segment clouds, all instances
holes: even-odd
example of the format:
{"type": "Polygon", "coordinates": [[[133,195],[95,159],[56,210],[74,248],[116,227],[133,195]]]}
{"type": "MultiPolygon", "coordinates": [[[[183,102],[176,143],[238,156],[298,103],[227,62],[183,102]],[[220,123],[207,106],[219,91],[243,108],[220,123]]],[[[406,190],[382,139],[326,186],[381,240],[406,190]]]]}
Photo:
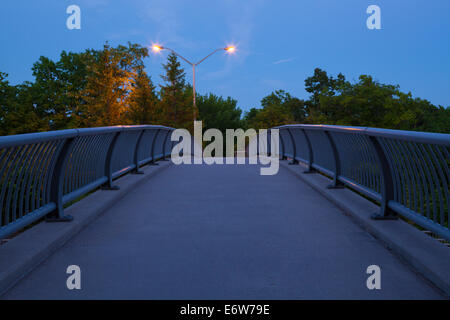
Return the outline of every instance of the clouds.
{"type": "Polygon", "coordinates": [[[141,9],[139,14],[142,21],[151,23],[155,32],[153,32],[151,41],[171,43],[181,46],[189,46],[189,42],[187,42],[185,38],[180,35],[180,30],[183,24],[184,16],[183,14],[179,12],[179,7],[172,2],[161,0],[155,0],[151,1],[137,1],[137,6],[141,9]]]}
{"type": "Polygon", "coordinates": [[[272,63],[275,65],[286,63],[288,63],[293,61],[297,58],[293,57],[291,58],[290,58],[278,60],[272,63]]]}

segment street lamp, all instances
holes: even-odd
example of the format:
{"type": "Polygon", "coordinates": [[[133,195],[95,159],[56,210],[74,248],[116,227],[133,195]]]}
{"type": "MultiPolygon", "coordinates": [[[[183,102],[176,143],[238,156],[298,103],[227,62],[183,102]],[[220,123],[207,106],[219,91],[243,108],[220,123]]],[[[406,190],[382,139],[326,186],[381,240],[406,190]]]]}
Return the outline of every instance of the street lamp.
{"type": "Polygon", "coordinates": [[[224,48],[220,48],[215,50],[205,57],[196,63],[193,63],[188,60],[176,52],[172,49],[158,45],[154,44],[152,48],[154,52],[159,52],[162,50],[168,50],[192,66],[193,70],[193,103],[194,121],[196,121],[196,116],[195,112],[196,108],[196,96],[195,83],[196,79],[195,74],[196,66],[197,66],[209,57],[215,53],[224,50],[229,53],[233,53],[236,49],[235,46],[228,46],[224,48]]]}

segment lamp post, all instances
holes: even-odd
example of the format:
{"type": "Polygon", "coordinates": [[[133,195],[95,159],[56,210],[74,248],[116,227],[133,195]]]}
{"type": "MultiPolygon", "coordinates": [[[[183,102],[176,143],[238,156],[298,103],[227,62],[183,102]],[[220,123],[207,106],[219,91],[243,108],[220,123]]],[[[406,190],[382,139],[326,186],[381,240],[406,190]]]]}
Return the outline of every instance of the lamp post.
{"type": "Polygon", "coordinates": [[[235,51],[235,47],[233,46],[228,46],[224,48],[220,48],[215,50],[202,59],[196,63],[193,63],[172,49],[158,45],[153,45],[152,49],[153,49],[154,52],[159,52],[162,50],[168,50],[174,54],[179,57],[187,63],[192,66],[193,74],[193,117],[195,122],[196,120],[196,66],[199,66],[198,65],[211,56],[215,53],[224,50],[229,53],[233,53],[235,51]]]}

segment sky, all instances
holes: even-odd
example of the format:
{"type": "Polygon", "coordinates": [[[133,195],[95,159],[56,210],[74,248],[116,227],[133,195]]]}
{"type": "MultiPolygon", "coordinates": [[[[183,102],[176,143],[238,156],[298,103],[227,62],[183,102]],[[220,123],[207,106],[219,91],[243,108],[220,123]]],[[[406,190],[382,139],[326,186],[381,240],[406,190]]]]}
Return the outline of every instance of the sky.
{"type": "MultiPolygon", "coordinates": [[[[238,49],[232,56],[220,51],[197,67],[197,91],[201,94],[212,93],[235,98],[243,111],[260,106],[261,99],[275,90],[282,89],[300,98],[307,98],[308,94],[304,89],[304,79],[311,75],[317,66],[332,75],[342,72],[350,81],[357,81],[360,74],[369,74],[382,83],[400,85],[401,90],[430,101],[436,105],[450,106],[450,0],[192,0],[2,0],[0,4],[0,71],[8,73],[11,84],[33,81],[31,66],[41,55],[57,60],[62,50],[80,52],[88,48],[101,49],[107,40],[113,46],[130,42],[150,47],[154,43],[169,47],[192,61],[198,61],[215,49],[234,44],[238,49]],[[81,10],[81,30],[69,30],[65,24],[69,15],[65,12],[69,5],[78,5],[81,10]],[[369,5],[378,5],[381,10],[381,30],[369,30],[365,23],[370,14],[366,12],[369,5]]],[[[167,53],[152,54],[145,61],[146,68],[155,84],[161,83],[162,64],[166,60],[167,53]]],[[[189,82],[192,78],[190,66],[183,63],[189,82]]]]}

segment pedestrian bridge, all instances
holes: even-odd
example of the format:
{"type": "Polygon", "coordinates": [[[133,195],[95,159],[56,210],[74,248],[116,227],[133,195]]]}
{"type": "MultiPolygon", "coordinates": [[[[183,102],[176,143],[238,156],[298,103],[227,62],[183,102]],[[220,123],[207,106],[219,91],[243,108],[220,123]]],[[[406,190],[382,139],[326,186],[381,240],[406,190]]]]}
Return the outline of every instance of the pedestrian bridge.
{"type": "MultiPolygon", "coordinates": [[[[175,165],[168,161],[173,142],[169,139],[172,128],[157,126],[137,126],[68,130],[0,138],[0,171],[2,211],[0,217],[0,238],[7,240],[0,247],[0,288],[4,299],[435,299],[448,298],[450,255],[446,242],[449,238],[448,223],[449,135],[404,132],[364,128],[292,125],[279,127],[281,167],[277,175],[260,176],[260,165],[175,165]],[[81,290],[67,288],[67,266],[78,265],[81,271],[81,290]],[[380,288],[370,287],[370,266],[380,266],[380,288]]],[[[267,150],[272,152],[269,134],[267,150]]]]}

